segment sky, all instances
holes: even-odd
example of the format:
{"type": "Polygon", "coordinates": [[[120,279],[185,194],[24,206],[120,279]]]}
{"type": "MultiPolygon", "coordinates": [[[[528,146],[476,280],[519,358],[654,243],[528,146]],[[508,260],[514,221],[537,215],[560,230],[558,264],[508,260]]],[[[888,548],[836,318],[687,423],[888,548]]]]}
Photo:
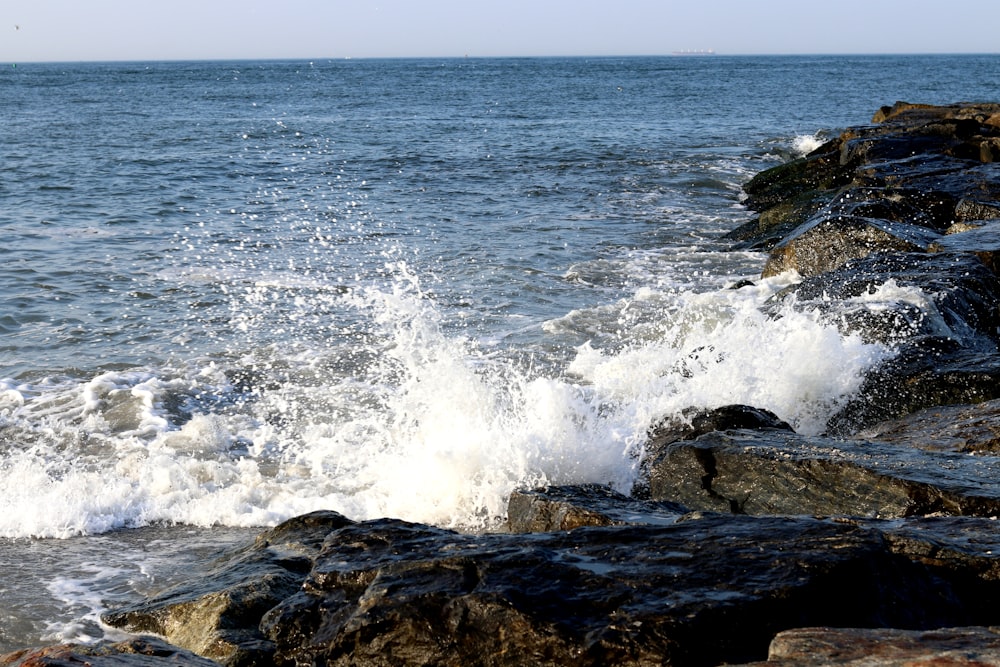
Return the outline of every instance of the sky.
{"type": "Polygon", "coordinates": [[[807,0],[169,0],[0,0],[0,62],[314,58],[658,55],[687,50],[712,50],[720,54],[1000,53],[1000,0],[838,0],[834,2],[807,0]]]}

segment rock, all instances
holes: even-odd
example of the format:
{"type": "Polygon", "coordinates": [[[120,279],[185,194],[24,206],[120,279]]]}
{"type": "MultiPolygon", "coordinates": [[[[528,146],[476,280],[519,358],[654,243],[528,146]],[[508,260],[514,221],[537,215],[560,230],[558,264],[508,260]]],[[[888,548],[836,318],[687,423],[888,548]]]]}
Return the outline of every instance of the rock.
{"type": "Polygon", "coordinates": [[[973,457],[949,452],[913,450],[879,442],[810,437],[779,431],[728,431],[707,434],[693,441],[676,442],[664,448],[649,466],[649,495],[652,500],[675,502],[695,510],[757,515],[842,515],[860,517],[904,517],[937,513],[967,516],[1000,516],[1000,491],[994,483],[1000,473],[1000,460],[993,457],[973,457]]]}
{"type": "Polygon", "coordinates": [[[83,665],[94,667],[165,667],[169,665],[192,667],[217,667],[217,663],[166,643],[157,638],[134,638],[120,643],[101,642],[96,644],[68,644],[18,651],[0,657],[0,666],[9,667],[76,667],[83,665]]]}
{"type": "Polygon", "coordinates": [[[864,431],[861,435],[868,438],[897,445],[916,448],[967,453],[1000,454],[1000,401],[992,400],[983,403],[932,407],[909,414],[897,419],[880,423],[864,431]]]}
{"type": "Polygon", "coordinates": [[[955,206],[955,218],[960,221],[964,222],[994,219],[1000,218],[1000,204],[994,203],[986,203],[968,199],[963,199],[955,206]]]}
{"type": "Polygon", "coordinates": [[[985,212],[1000,205],[1000,127],[995,104],[959,104],[939,107],[898,103],[875,114],[872,125],[849,128],[811,154],[757,174],[744,187],[746,207],[760,216],[725,236],[740,248],[771,249],[808,219],[824,212],[899,221],[943,230],[956,220],[996,217],[985,212]],[[836,210],[835,201],[851,192],[881,192],[880,196],[919,213],[909,219],[885,215],[875,210],[836,210]]]}
{"type": "Polygon", "coordinates": [[[932,242],[927,249],[931,252],[962,253],[971,254],[977,258],[996,275],[1000,274],[1000,220],[990,220],[974,228],[958,233],[952,233],[941,237],[932,242]]]}
{"type": "Polygon", "coordinates": [[[778,634],[771,643],[767,662],[753,663],[755,667],[813,667],[817,665],[855,667],[913,667],[917,665],[959,667],[1000,667],[1000,628],[980,627],[946,628],[922,631],[886,629],[812,627],[788,630],[778,634]]]}
{"type": "Polygon", "coordinates": [[[808,278],[776,294],[764,310],[777,318],[789,306],[805,311],[816,311],[846,334],[856,333],[867,342],[879,342],[891,347],[894,354],[867,374],[858,392],[828,421],[827,432],[847,436],[881,421],[897,418],[916,410],[941,405],[979,402],[1000,397],[1000,352],[998,346],[1000,280],[973,253],[945,252],[937,253],[888,253],[849,261],[840,268],[808,278]]]}
{"type": "Polygon", "coordinates": [[[850,183],[852,172],[850,166],[841,164],[840,153],[841,139],[826,144],[809,155],[769,169],[754,176],[742,188],[747,197],[743,203],[747,208],[758,212],[803,196],[813,197],[810,193],[830,192],[850,183]]]}
{"type": "Polygon", "coordinates": [[[220,559],[204,577],[185,585],[168,590],[142,603],[106,612],[101,618],[108,625],[134,633],[153,633],[164,637],[174,644],[227,665],[267,664],[273,656],[274,647],[258,630],[259,619],[268,610],[284,599],[298,591],[327,534],[349,523],[347,519],[335,512],[313,512],[290,520],[261,534],[251,546],[220,559]]]}
{"type": "Polygon", "coordinates": [[[646,445],[647,451],[655,451],[667,444],[682,440],[692,440],[700,436],[714,431],[736,429],[775,429],[793,431],[792,427],[768,410],[739,404],[710,409],[702,409],[690,407],[682,411],[679,417],[673,417],[663,420],[652,428],[646,445]]]}
{"type": "Polygon", "coordinates": [[[814,276],[840,267],[850,260],[862,258],[875,253],[898,252],[923,252],[940,236],[922,227],[872,218],[844,215],[818,215],[801,226],[773,248],[761,276],[766,277],[777,275],[785,271],[794,270],[803,276],[814,276]]]}
{"type": "Polygon", "coordinates": [[[887,420],[892,420],[923,409],[939,406],[982,402],[1000,398],[1000,359],[995,352],[975,349],[963,349],[952,341],[927,338],[907,346],[894,358],[881,364],[867,374],[859,391],[827,422],[827,434],[849,436],[887,420]]]}
{"type": "Polygon", "coordinates": [[[764,518],[708,515],[665,526],[588,527],[566,532],[529,535],[466,535],[387,519],[356,524],[331,533],[303,589],[267,614],[261,625],[277,646],[276,664],[377,665],[463,664],[604,665],[714,665],[724,661],[763,659],[768,641],[777,630],[808,624],[865,624],[928,627],[965,614],[949,586],[928,568],[890,554],[881,535],[871,528],[809,518],[764,518]]]}
{"type": "Polygon", "coordinates": [[[514,491],[508,501],[507,531],[513,533],[524,533],[569,530],[584,526],[599,526],[673,523],[689,510],[685,507],[671,503],[645,502],[617,493],[610,489],[595,485],[553,487],[542,489],[514,491]]]}
{"type": "Polygon", "coordinates": [[[758,217],[728,233],[722,238],[735,242],[734,249],[747,250],[769,250],[786,236],[826,207],[830,199],[830,192],[808,191],[789,200],[777,204],[762,211],[758,217]]]}

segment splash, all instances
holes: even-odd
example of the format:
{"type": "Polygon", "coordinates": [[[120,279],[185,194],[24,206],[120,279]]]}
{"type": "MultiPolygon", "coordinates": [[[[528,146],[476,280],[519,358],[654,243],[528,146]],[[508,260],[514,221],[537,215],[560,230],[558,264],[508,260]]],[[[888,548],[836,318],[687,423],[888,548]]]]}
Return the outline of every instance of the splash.
{"type": "Polygon", "coordinates": [[[821,146],[825,143],[826,139],[818,133],[813,135],[800,135],[795,137],[792,141],[792,150],[795,155],[799,157],[807,155],[821,146]]]}
{"type": "Polygon", "coordinates": [[[832,322],[826,321],[819,311],[798,310],[788,303],[776,317],[765,314],[759,306],[795,276],[786,274],[743,289],[681,294],[666,321],[643,333],[641,338],[616,351],[602,351],[585,344],[569,368],[610,405],[634,413],[631,422],[634,428],[691,407],[711,408],[738,403],[768,409],[793,425],[797,431],[808,434],[821,433],[830,417],[859,387],[866,370],[893,353],[885,346],[867,343],[856,335],[843,335],[832,322]]]}
{"type": "MultiPolygon", "coordinates": [[[[450,325],[446,312],[405,262],[387,262],[385,284],[323,292],[323,303],[299,295],[286,303],[288,323],[315,319],[315,310],[355,313],[350,335],[333,336],[318,345],[313,335],[252,349],[228,361],[200,359],[179,368],[104,373],[85,382],[0,386],[0,417],[6,444],[0,478],[0,536],[69,536],[165,522],[197,525],[262,526],[315,509],[333,509],[359,520],[386,516],[470,530],[492,530],[504,522],[508,494],[519,487],[553,484],[602,483],[627,493],[634,482],[646,432],[653,422],[690,406],[713,407],[735,402],[770,409],[804,433],[820,432],[829,416],[857,389],[866,369],[891,353],[886,348],[843,333],[816,313],[788,307],[777,317],[764,314],[759,306],[791,279],[785,275],[744,288],[701,291],[638,289],[632,298],[569,314],[543,327],[559,336],[574,328],[614,333],[580,345],[564,368],[542,367],[450,325]]],[[[282,326],[269,306],[256,318],[247,314],[258,295],[244,293],[238,324],[247,329],[282,326]]]]}

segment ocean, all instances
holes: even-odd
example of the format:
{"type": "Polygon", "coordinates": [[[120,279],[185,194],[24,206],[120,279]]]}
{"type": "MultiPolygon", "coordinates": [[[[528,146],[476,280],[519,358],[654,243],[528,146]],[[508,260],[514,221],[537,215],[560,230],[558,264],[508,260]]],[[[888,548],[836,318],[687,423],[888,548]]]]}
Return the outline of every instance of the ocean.
{"type": "MultiPolygon", "coordinates": [[[[516,487],[599,482],[627,493],[635,480],[649,426],[686,408],[742,403],[772,410],[803,433],[817,433],[858,387],[865,371],[894,351],[841,333],[818,315],[792,311],[766,318],[758,307],[796,276],[759,280],[763,254],[730,251],[720,236],[753,217],[741,204],[741,185],[755,173],[806,152],[891,102],[1000,101],[1000,56],[885,56],[456,59],[10,64],[0,69],[0,562],[0,652],[31,645],[112,637],[99,612],[193,576],[213,555],[286,518],[317,509],[331,509],[358,520],[389,516],[468,531],[496,531],[503,523],[507,495],[516,487]],[[727,289],[748,278],[753,288],[727,289]]],[[[871,299],[913,298],[884,289],[871,299]]]]}

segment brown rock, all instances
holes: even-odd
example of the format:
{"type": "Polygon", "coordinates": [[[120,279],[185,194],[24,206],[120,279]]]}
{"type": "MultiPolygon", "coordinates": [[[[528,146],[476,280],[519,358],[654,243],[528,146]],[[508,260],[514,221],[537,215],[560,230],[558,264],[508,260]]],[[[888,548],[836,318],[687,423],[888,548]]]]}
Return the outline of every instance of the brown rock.
{"type": "Polygon", "coordinates": [[[891,629],[869,629],[813,627],[788,630],[778,634],[771,643],[767,662],[754,664],[760,667],[814,667],[818,665],[855,667],[916,667],[921,665],[929,667],[1000,667],[1000,628],[986,627],[965,627],[918,631],[891,629]]]}
{"type": "Polygon", "coordinates": [[[314,512],[290,520],[259,535],[253,544],[218,561],[205,578],[164,591],[144,602],[106,612],[101,618],[106,624],[135,633],[150,633],[162,636],[174,644],[232,667],[269,663],[275,648],[258,630],[259,619],[268,610],[298,590],[328,533],[351,522],[335,512],[314,512]]]}
{"type": "Polygon", "coordinates": [[[889,222],[875,218],[841,215],[819,215],[801,227],[793,234],[773,248],[762,273],[763,277],[773,276],[792,269],[804,276],[813,276],[839,268],[850,260],[862,258],[875,253],[898,252],[923,252],[938,235],[924,228],[902,223],[889,222]]]}
{"type": "Polygon", "coordinates": [[[710,433],[692,441],[677,442],[667,446],[649,466],[649,498],[678,503],[696,510],[758,515],[842,515],[880,518],[935,514],[990,517],[1000,515],[1000,491],[994,481],[1000,477],[1000,460],[993,457],[975,457],[945,452],[906,449],[874,441],[846,440],[810,437],[775,430],[769,431],[733,431],[710,433]]]}
{"type": "Polygon", "coordinates": [[[908,447],[956,452],[1000,454],[1000,401],[992,400],[979,404],[967,405],[938,406],[918,411],[895,420],[880,423],[864,431],[862,435],[866,438],[908,447]]]}
{"type": "Polygon", "coordinates": [[[525,533],[570,530],[585,526],[602,526],[652,524],[663,525],[674,523],[689,510],[680,505],[637,500],[615,492],[609,488],[596,485],[550,487],[543,489],[514,491],[508,501],[507,530],[512,533],[525,533]]]}
{"type": "Polygon", "coordinates": [[[171,665],[186,667],[217,667],[218,664],[155,638],[138,638],[116,643],[103,642],[91,645],[79,644],[68,644],[18,651],[0,657],[0,667],[78,667],[82,666],[99,667],[164,667],[171,665]]]}

